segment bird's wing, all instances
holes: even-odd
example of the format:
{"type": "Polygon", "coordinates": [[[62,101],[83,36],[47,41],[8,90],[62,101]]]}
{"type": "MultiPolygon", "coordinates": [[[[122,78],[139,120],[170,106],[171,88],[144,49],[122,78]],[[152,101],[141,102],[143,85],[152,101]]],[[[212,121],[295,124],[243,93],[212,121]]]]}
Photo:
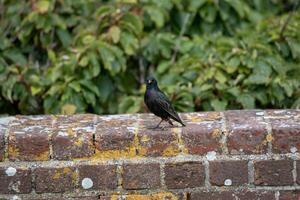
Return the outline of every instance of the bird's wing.
{"type": "Polygon", "coordinates": [[[171,103],[164,93],[160,92],[159,91],[158,96],[160,98],[156,98],[157,104],[166,112],[170,115],[170,117],[176,121],[177,121],[183,124],[183,123],[179,116],[173,107],[171,103]]]}

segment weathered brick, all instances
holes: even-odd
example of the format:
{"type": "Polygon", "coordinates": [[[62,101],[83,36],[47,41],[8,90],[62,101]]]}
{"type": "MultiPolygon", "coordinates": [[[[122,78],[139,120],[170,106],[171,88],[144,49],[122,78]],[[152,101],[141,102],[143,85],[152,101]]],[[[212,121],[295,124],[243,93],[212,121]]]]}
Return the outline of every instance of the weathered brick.
{"type": "Polygon", "coordinates": [[[239,185],[247,184],[248,180],[248,170],[247,161],[216,161],[214,162],[210,162],[209,164],[210,176],[210,181],[212,185],[222,186],[224,185],[231,186],[229,185],[236,186],[241,186],[239,185]]]}
{"type": "Polygon", "coordinates": [[[205,176],[204,167],[202,163],[196,162],[186,162],[182,163],[170,163],[165,165],[165,183],[168,189],[177,189],[192,188],[202,186],[204,185],[205,176]]]}
{"type": "Polygon", "coordinates": [[[88,114],[80,114],[78,115],[61,115],[55,116],[55,126],[57,128],[52,136],[53,150],[53,158],[60,160],[67,160],[76,158],[77,159],[89,157],[93,155],[95,151],[93,143],[93,135],[95,132],[95,126],[96,120],[95,122],[96,115],[88,114]]]}
{"type": "Polygon", "coordinates": [[[50,156],[49,137],[52,131],[51,127],[43,125],[32,125],[28,126],[24,125],[19,126],[17,125],[11,127],[9,131],[8,148],[8,154],[9,160],[14,161],[19,161],[17,160],[26,161],[41,161],[48,160],[50,156]]]}
{"type": "Polygon", "coordinates": [[[86,189],[108,190],[107,189],[111,190],[115,189],[117,186],[117,179],[116,166],[114,165],[83,165],[79,167],[79,183],[81,188],[86,189]],[[87,187],[85,181],[83,181],[87,179],[90,179],[93,183],[92,187],[87,187]]]}
{"type": "Polygon", "coordinates": [[[19,168],[7,167],[8,168],[1,167],[0,170],[0,194],[9,194],[26,193],[30,193],[32,189],[31,182],[31,173],[30,169],[23,168],[19,168]]]}
{"type": "Polygon", "coordinates": [[[113,158],[126,157],[132,157],[136,156],[136,148],[135,133],[137,129],[137,125],[138,121],[137,115],[115,115],[117,116],[111,115],[113,116],[99,117],[99,122],[96,128],[95,141],[96,151],[97,157],[109,158],[109,159],[113,158]]]}
{"type": "Polygon", "coordinates": [[[293,161],[289,160],[280,160],[272,161],[274,160],[269,160],[267,161],[258,161],[254,163],[255,173],[255,185],[281,186],[292,185],[293,185],[293,178],[292,174],[293,166],[293,161]]]}
{"type": "Polygon", "coordinates": [[[300,190],[297,190],[293,191],[280,191],[279,200],[299,200],[300,198],[300,190]]]}
{"type": "Polygon", "coordinates": [[[220,140],[222,136],[221,125],[220,123],[212,122],[213,121],[207,122],[203,121],[205,122],[200,122],[196,124],[188,124],[187,127],[182,130],[182,138],[184,145],[187,150],[188,153],[191,154],[203,155],[210,151],[220,152],[221,147],[220,140]]]}
{"type": "Polygon", "coordinates": [[[162,156],[174,156],[178,155],[180,151],[178,141],[177,132],[180,131],[179,128],[173,127],[169,125],[164,122],[160,125],[165,129],[153,129],[159,122],[161,119],[153,115],[147,115],[143,114],[145,115],[141,115],[141,121],[139,125],[138,139],[139,145],[138,150],[138,155],[143,156],[155,157],[162,156]]]}
{"type": "Polygon", "coordinates": [[[300,118],[295,119],[292,115],[284,115],[280,116],[272,114],[269,110],[269,116],[272,129],[272,133],[273,139],[272,144],[274,154],[275,153],[287,153],[291,152],[296,147],[295,151],[300,150],[300,118]]]}
{"type": "Polygon", "coordinates": [[[274,192],[268,191],[253,191],[244,190],[240,191],[230,191],[210,192],[206,192],[208,191],[200,192],[194,192],[189,195],[189,199],[192,200],[240,200],[275,200],[275,196],[274,192]]]}
{"type": "Polygon", "coordinates": [[[126,189],[155,189],[160,187],[160,168],[159,164],[127,164],[123,166],[123,187],[126,189]]]}
{"type": "Polygon", "coordinates": [[[76,183],[77,175],[75,171],[75,168],[71,167],[66,167],[62,168],[38,168],[34,170],[35,179],[36,191],[38,193],[54,193],[72,191],[75,187],[76,183]]]}
{"type": "Polygon", "coordinates": [[[53,157],[54,159],[63,160],[68,160],[76,158],[83,158],[91,156],[94,154],[93,135],[93,129],[89,127],[75,127],[64,130],[61,129],[54,134],[52,135],[53,157]]]}
{"type": "Polygon", "coordinates": [[[228,135],[228,139],[227,143],[229,152],[232,154],[261,154],[266,153],[268,140],[267,134],[266,125],[262,116],[264,112],[258,111],[225,111],[225,116],[227,124],[228,135]]]}

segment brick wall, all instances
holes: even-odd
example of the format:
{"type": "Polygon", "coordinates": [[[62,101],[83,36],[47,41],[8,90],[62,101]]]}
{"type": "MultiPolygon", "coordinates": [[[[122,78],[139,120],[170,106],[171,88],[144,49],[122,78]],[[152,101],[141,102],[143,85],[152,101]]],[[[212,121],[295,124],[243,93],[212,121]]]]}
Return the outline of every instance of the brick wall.
{"type": "Polygon", "coordinates": [[[148,199],[155,200],[163,199],[168,200],[198,200],[202,199],[215,200],[251,200],[255,199],[268,200],[300,200],[300,110],[277,110],[259,111],[238,111],[195,113],[181,115],[188,126],[183,128],[167,128],[163,130],[152,130],[148,128],[154,126],[160,121],[155,116],[146,114],[105,116],[90,115],[58,116],[21,116],[0,118],[0,199],[44,199],[53,200],[74,199],[92,200],[96,199],[107,200],[111,199],[142,200],[148,199]]]}

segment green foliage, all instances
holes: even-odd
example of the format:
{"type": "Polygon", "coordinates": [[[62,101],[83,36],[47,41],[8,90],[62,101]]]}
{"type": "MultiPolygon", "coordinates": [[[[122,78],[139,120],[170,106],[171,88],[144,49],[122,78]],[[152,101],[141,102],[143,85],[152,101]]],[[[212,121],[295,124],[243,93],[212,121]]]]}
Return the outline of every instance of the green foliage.
{"type": "Polygon", "coordinates": [[[30,1],[0,0],[0,113],[21,114],[93,112],[101,114],[106,113],[133,113],[143,111],[144,78],[150,74],[156,76],[162,89],[168,94],[179,111],[217,110],[251,108],[300,108],[300,10],[296,9],[283,32],[282,29],[296,1],[270,0],[164,0],[75,0],[36,0],[30,1]]]}

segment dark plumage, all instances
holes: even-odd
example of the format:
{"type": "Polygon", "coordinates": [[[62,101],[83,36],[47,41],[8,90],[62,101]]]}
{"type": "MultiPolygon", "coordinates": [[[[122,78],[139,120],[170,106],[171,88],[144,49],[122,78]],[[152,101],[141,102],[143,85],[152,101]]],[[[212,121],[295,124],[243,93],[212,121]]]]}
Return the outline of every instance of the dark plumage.
{"type": "Polygon", "coordinates": [[[178,122],[183,126],[185,126],[185,125],[182,121],[169,100],[165,94],[160,90],[157,84],[157,81],[153,78],[148,78],[146,84],[146,91],[144,97],[144,101],[150,111],[154,114],[162,119],[159,123],[155,128],[158,128],[162,121],[166,121],[170,124],[173,125],[172,121],[170,120],[172,119],[178,122]]]}

